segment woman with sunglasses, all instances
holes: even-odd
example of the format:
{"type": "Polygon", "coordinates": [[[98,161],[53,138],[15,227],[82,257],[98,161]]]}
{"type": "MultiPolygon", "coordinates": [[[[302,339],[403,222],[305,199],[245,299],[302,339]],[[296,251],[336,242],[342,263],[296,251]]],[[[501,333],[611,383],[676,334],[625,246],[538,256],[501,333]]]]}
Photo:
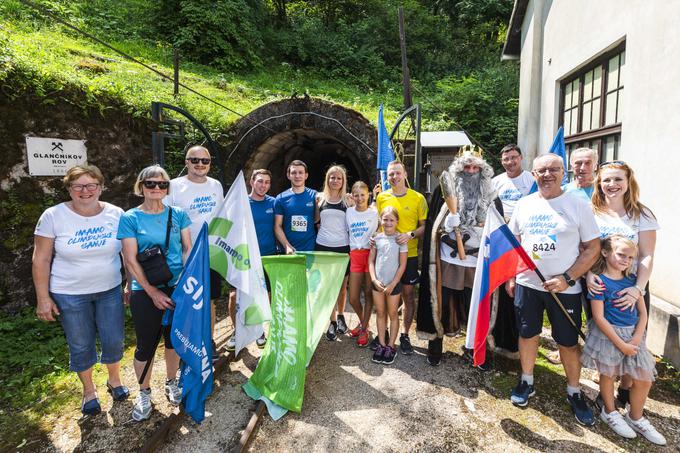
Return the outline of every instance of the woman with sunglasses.
{"type": "Polygon", "coordinates": [[[163,168],[154,164],[141,171],[134,186],[134,193],[144,198],[141,205],[131,209],[122,215],[117,237],[122,241],[123,255],[127,268],[132,277],[130,301],[130,306],[137,339],[134,361],[134,369],[140,385],[140,390],[133,407],[132,416],[134,420],[141,421],[149,418],[152,410],[150,382],[152,373],[154,355],[161,336],[164,338],[166,372],[165,393],[169,402],[174,405],[179,405],[181,401],[181,392],[177,384],[177,375],[179,359],[171,343],[171,326],[162,326],[162,320],[165,310],[175,308],[170,297],[191,247],[190,227],[191,221],[181,208],[164,206],[163,201],[170,189],[169,176],[163,168]],[[150,284],[137,258],[137,254],[155,246],[165,247],[169,220],[170,224],[168,246],[164,249],[166,261],[173,277],[167,284],[156,286],[150,284]]]}
{"type": "MultiPolygon", "coordinates": [[[[640,297],[644,298],[647,310],[649,314],[649,302],[648,283],[651,275],[656,241],[656,232],[660,227],[652,211],[639,201],[639,187],[631,167],[622,161],[612,161],[601,164],[596,177],[592,199],[592,208],[603,239],[613,234],[622,234],[638,246],[638,254],[631,272],[637,276],[635,284],[619,292],[619,297],[613,304],[622,310],[631,309],[640,297]]],[[[629,376],[622,376],[617,399],[623,406],[628,402],[629,390],[632,382],[629,376]]],[[[593,294],[602,294],[605,288],[599,277],[590,272],[587,276],[588,290],[593,294]]]]}
{"type": "Polygon", "coordinates": [[[124,308],[121,284],[120,259],[121,244],[115,237],[123,209],[99,200],[105,178],[96,166],[83,165],[70,168],[63,179],[71,200],[49,208],[42,214],[36,226],[32,270],[37,299],[36,313],[39,319],[50,322],[58,317],[63,327],[69,349],[70,369],[77,373],[83,387],[81,410],[84,415],[93,415],[102,412],[93,377],[93,365],[98,361],[106,365],[108,373],[107,387],[115,402],[125,400],[130,395],[127,387],[122,384],[120,376],[120,361],[123,355],[124,341],[124,308]],[[100,339],[101,357],[97,354],[96,337],[100,339]]]}

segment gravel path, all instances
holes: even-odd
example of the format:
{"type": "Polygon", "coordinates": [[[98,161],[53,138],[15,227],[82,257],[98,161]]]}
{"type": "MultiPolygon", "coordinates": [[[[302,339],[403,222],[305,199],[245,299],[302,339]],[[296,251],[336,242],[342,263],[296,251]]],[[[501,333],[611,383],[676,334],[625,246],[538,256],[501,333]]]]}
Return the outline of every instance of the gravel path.
{"type": "MultiPolygon", "coordinates": [[[[352,339],[345,337],[334,343],[322,340],[309,368],[302,414],[289,414],[277,423],[265,416],[250,451],[328,451],[332,450],[383,451],[515,451],[525,450],[556,451],[650,451],[656,448],[643,439],[627,441],[615,435],[600,421],[592,428],[584,428],[577,424],[564,399],[566,380],[557,373],[538,367],[536,371],[537,395],[526,409],[515,408],[509,401],[508,395],[517,378],[518,363],[502,358],[496,360],[496,372],[483,373],[470,367],[459,354],[463,338],[447,339],[445,343],[446,356],[439,367],[431,367],[425,362],[426,342],[417,340],[412,332],[411,337],[417,353],[410,356],[399,355],[393,365],[385,366],[371,363],[369,350],[357,348],[352,339]]],[[[680,448],[680,399],[676,393],[670,401],[662,402],[652,397],[647,412],[651,421],[666,435],[670,446],[659,450],[676,451],[680,448]]],[[[582,379],[590,396],[595,397],[597,385],[586,379],[582,379]]],[[[349,325],[354,326],[357,319],[353,316],[349,325]]]]}
{"type": "MultiPolygon", "coordinates": [[[[250,451],[325,451],[346,449],[364,451],[554,451],[680,451],[680,395],[665,388],[654,388],[646,411],[650,420],[668,439],[669,447],[659,449],[642,439],[627,441],[615,435],[600,421],[592,428],[584,428],[576,423],[564,399],[566,380],[555,368],[539,364],[536,370],[537,394],[526,409],[515,408],[508,400],[509,391],[516,383],[519,363],[496,356],[494,372],[483,373],[470,367],[459,354],[463,338],[446,338],[444,359],[439,367],[430,367],[425,360],[426,342],[417,340],[413,331],[410,335],[417,352],[410,356],[399,355],[392,366],[371,363],[371,350],[356,347],[354,340],[344,336],[334,343],[322,339],[308,370],[302,415],[290,413],[276,423],[265,414],[250,446],[250,451]]],[[[255,405],[240,388],[256,368],[260,350],[253,345],[219,375],[208,403],[206,420],[199,426],[185,418],[177,431],[171,434],[162,448],[163,452],[203,452],[228,451],[236,445],[255,405]]],[[[168,405],[161,391],[156,390],[153,397],[156,410],[148,422],[138,424],[130,420],[131,401],[113,404],[105,397],[103,401],[107,414],[82,421],[77,413],[61,415],[50,435],[49,451],[136,451],[175,408],[168,405]]],[[[593,375],[584,371],[582,383],[591,399],[596,395],[597,385],[587,378],[593,375]]],[[[154,389],[162,389],[163,368],[159,350],[158,365],[154,371],[154,389]]],[[[232,329],[223,320],[217,327],[219,337],[232,329]]],[[[130,367],[125,367],[126,382],[135,382],[130,367]]],[[[357,318],[350,313],[348,323],[354,327],[357,318]]]]}

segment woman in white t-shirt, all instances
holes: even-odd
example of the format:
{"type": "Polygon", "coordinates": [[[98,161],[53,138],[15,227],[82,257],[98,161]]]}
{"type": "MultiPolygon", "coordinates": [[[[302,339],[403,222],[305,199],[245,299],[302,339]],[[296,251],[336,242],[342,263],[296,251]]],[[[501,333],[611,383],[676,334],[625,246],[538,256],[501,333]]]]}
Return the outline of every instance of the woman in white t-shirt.
{"type": "MultiPolygon", "coordinates": [[[[315,251],[320,251],[349,254],[349,232],[345,217],[348,206],[353,204],[348,197],[347,190],[347,177],[345,167],[334,165],[327,169],[323,190],[317,197],[317,204],[319,209],[320,223],[316,238],[315,251]]],[[[338,334],[345,334],[348,330],[344,315],[346,296],[346,289],[349,269],[348,265],[336,303],[331,316],[331,321],[325,337],[331,341],[335,341],[338,334]]]]}
{"type": "MultiPolygon", "coordinates": [[[[622,161],[614,161],[601,164],[596,177],[592,199],[592,207],[602,238],[615,234],[620,234],[628,238],[638,246],[637,259],[632,268],[632,272],[637,276],[635,284],[619,292],[619,299],[614,301],[615,306],[623,310],[632,308],[640,297],[644,297],[648,314],[649,306],[648,283],[651,275],[656,241],[656,232],[660,227],[652,211],[639,201],[639,187],[631,167],[622,161]]],[[[589,272],[587,276],[588,290],[593,294],[602,294],[605,288],[599,276],[589,272]]],[[[617,397],[624,406],[628,401],[628,393],[632,382],[629,376],[623,376],[617,397]]]]}
{"type": "Polygon", "coordinates": [[[71,370],[76,372],[83,386],[82,414],[93,415],[102,411],[92,377],[92,368],[97,361],[107,365],[108,375],[107,387],[116,402],[128,399],[129,389],[122,384],[119,371],[124,345],[124,308],[121,284],[121,243],[116,238],[119,220],[123,212],[120,208],[99,200],[104,180],[102,173],[97,167],[84,165],[70,168],[63,180],[72,200],[50,207],[42,214],[36,226],[32,269],[37,298],[37,317],[45,321],[54,321],[58,317],[64,329],[69,349],[71,370]],[[96,343],[97,335],[101,345],[101,356],[97,354],[96,343]]]}

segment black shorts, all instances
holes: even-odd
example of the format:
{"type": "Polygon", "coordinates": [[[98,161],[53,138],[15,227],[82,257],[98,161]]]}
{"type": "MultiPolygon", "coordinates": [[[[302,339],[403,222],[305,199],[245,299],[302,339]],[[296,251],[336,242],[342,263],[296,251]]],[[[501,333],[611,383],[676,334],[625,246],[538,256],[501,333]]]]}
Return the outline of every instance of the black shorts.
{"type": "MultiPolygon", "coordinates": [[[[393,290],[390,294],[391,295],[397,295],[401,294],[402,288],[402,283],[400,282],[399,281],[393,290]]],[[[374,284],[371,284],[372,288],[374,291],[381,292],[374,284]]]]}
{"type": "MultiPolygon", "coordinates": [[[[345,246],[337,247],[332,247],[321,245],[323,244],[315,243],[315,251],[341,253],[345,254],[349,257],[350,248],[349,245],[345,246]]],[[[349,261],[348,261],[344,276],[349,276],[349,261]]]]}
{"type": "Polygon", "coordinates": [[[219,273],[212,269],[210,271],[210,299],[212,300],[217,299],[221,296],[222,292],[222,283],[224,279],[219,273]]]}
{"type": "Polygon", "coordinates": [[[400,280],[401,284],[406,285],[414,285],[419,282],[420,273],[418,267],[418,256],[414,257],[408,257],[405,270],[400,280]]]}
{"type": "MultiPolygon", "coordinates": [[[[553,339],[561,346],[570,347],[578,345],[578,334],[565,315],[548,292],[536,290],[525,286],[517,285],[515,291],[515,314],[520,337],[525,338],[531,338],[540,334],[542,330],[544,309],[546,309],[551,326],[553,339]]],[[[582,294],[565,294],[559,293],[558,297],[579,329],[581,328],[582,294]]]]}

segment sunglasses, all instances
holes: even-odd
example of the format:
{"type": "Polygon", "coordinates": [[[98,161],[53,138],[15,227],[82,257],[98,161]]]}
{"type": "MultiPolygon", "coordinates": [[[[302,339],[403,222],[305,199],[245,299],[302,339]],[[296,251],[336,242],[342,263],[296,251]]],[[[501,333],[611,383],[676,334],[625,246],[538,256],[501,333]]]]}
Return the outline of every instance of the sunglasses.
{"type": "Polygon", "coordinates": [[[615,161],[610,161],[604,162],[599,165],[601,167],[600,168],[608,166],[616,165],[617,166],[627,166],[626,162],[619,160],[613,160],[615,161]]]}
{"type": "Polygon", "coordinates": [[[153,189],[157,187],[158,188],[162,190],[164,190],[168,189],[169,185],[169,181],[158,181],[145,180],[143,183],[144,187],[148,189],[153,189]]]}
{"type": "Polygon", "coordinates": [[[211,158],[203,158],[189,157],[191,158],[187,158],[187,159],[190,163],[195,165],[199,163],[199,162],[203,164],[204,165],[209,165],[211,162],[211,158]]]}

